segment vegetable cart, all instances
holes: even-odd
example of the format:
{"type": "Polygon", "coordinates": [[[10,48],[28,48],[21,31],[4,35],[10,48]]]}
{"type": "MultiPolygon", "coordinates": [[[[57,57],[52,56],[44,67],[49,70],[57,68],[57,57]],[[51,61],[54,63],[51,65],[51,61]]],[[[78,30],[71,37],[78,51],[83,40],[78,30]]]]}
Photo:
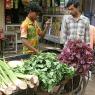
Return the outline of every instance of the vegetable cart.
{"type": "MultiPolygon", "coordinates": [[[[25,90],[19,90],[13,93],[12,95],[22,95],[20,94],[25,95],[84,95],[85,89],[87,85],[89,78],[89,72],[87,77],[85,77],[80,75],[76,75],[72,78],[71,79],[61,80],[60,83],[57,84],[57,86],[55,86],[51,92],[47,92],[47,91],[41,89],[40,87],[40,85],[36,91],[36,89],[32,89],[28,88],[25,90]]],[[[19,55],[6,58],[4,58],[8,61],[17,60],[26,59],[30,58],[31,55],[27,54],[23,55],[19,55]]],[[[46,52],[50,52],[57,53],[57,54],[61,52],[57,50],[48,49],[48,50],[43,51],[46,52]]]]}

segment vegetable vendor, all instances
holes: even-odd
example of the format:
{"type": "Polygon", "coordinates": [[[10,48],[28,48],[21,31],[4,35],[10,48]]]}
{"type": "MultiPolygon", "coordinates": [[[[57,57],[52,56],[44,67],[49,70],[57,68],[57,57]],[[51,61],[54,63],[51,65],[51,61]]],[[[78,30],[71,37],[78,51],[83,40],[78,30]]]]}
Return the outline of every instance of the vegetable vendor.
{"type": "Polygon", "coordinates": [[[32,54],[37,53],[38,53],[38,40],[39,36],[44,37],[46,33],[46,31],[48,28],[49,24],[49,20],[46,22],[44,32],[42,32],[36,20],[39,13],[41,13],[41,9],[40,6],[35,3],[30,3],[29,6],[29,12],[26,18],[22,23],[20,28],[21,34],[21,39],[24,46],[23,49],[23,53],[31,53],[29,54],[34,53],[32,54]]]}

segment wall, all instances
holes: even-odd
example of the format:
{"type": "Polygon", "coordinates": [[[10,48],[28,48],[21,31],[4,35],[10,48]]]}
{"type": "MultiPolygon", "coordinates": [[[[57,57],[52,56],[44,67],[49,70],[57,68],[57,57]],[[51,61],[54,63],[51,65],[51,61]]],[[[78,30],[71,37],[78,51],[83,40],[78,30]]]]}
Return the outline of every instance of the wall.
{"type": "Polygon", "coordinates": [[[5,20],[4,11],[4,0],[0,0],[0,28],[1,26],[4,30],[5,28],[5,21],[4,18],[5,20]]]}
{"type": "Polygon", "coordinates": [[[90,12],[95,13],[95,0],[82,0],[82,7],[84,8],[82,8],[84,12],[90,12]]]}

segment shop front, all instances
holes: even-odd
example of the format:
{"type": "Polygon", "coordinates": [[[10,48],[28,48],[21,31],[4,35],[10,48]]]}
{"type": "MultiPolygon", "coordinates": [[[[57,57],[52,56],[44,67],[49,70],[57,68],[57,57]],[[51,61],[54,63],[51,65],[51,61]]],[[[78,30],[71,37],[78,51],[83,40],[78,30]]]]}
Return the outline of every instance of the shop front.
{"type": "Polygon", "coordinates": [[[48,1],[44,0],[5,0],[4,4],[5,8],[4,6],[5,19],[4,17],[5,21],[4,19],[5,23],[4,21],[5,27],[5,35],[7,39],[8,43],[7,41],[7,46],[4,48],[7,48],[7,50],[12,50],[10,51],[15,50],[13,51],[17,52],[19,48],[17,47],[19,47],[18,44],[21,44],[20,35],[20,25],[27,15],[27,5],[31,2],[35,2],[41,6],[43,10],[43,15],[41,15],[38,19],[40,25],[42,26],[44,22],[42,21],[44,21],[44,17],[47,18],[48,18],[48,17],[52,19],[52,21],[56,22],[54,25],[54,23],[52,23],[53,27],[50,32],[49,30],[48,33],[45,38],[47,39],[47,37],[49,41],[55,42],[54,39],[56,39],[56,42],[60,43],[58,42],[60,42],[59,39],[60,41],[59,35],[60,31],[59,33],[60,29],[59,31],[60,27],[60,25],[58,27],[57,31],[55,31],[56,29],[56,25],[59,24],[61,24],[61,20],[60,18],[65,14],[64,10],[64,6],[68,0],[46,0],[48,1]],[[49,35],[52,38],[48,38],[49,35]],[[57,20],[59,22],[57,23],[57,20]]]}
{"type": "MultiPolygon", "coordinates": [[[[53,27],[50,27],[45,37],[45,40],[48,40],[54,43],[60,44],[60,30],[61,20],[64,15],[67,14],[64,7],[66,4],[68,0],[1,0],[0,5],[1,3],[0,9],[3,11],[0,11],[2,15],[0,15],[1,16],[3,17],[0,17],[0,23],[3,28],[6,39],[5,44],[5,50],[15,51],[17,54],[17,52],[19,49],[19,44],[22,44],[20,38],[20,25],[27,15],[27,5],[31,2],[35,2],[41,6],[43,10],[43,13],[38,19],[40,25],[43,26],[44,22],[49,18],[51,18],[52,25],[51,26],[53,27]]],[[[83,4],[82,0],[80,0],[81,2],[81,9],[82,7],[82,2],[83,4]]]]}

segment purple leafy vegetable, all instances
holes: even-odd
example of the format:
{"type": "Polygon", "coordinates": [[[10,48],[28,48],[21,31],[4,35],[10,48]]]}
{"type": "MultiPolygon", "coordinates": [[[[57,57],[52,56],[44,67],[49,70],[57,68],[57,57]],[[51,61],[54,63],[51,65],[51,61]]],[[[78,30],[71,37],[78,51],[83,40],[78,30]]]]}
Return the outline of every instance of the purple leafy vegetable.
{"type": "Polygon", "coordinates": [[[86,43],[81,41],[82,40],[77,40],[75,41],[69,40],[65,48],[63,48],[63,50],[59,56],[58,57],[59,60],[63,63],[65,63],[69,65],[70,66],[72,66],[76,68],[77,72],[78,73],[82,74],[86,74],[89,69],[90,66],[94,63],[93,56],[94,56],[93,51],[86,43]]]}

